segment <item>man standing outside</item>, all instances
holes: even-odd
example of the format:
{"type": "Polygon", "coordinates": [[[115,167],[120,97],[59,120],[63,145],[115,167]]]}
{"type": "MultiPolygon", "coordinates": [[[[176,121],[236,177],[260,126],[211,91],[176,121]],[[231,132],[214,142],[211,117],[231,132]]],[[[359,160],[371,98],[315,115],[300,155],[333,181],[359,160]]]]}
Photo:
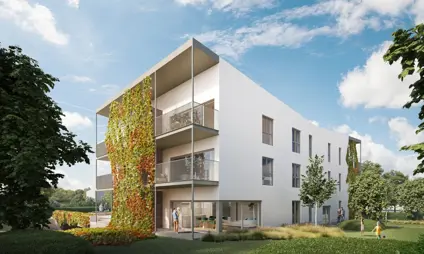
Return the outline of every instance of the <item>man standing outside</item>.
{"type": "Polygon", "coordinates": [[[340,223],[341,222],[342,212],[341,207],[339,207],[337,211],[337,222],[340,223]]]}
{"type": "Polygon", "coordinates": [[[341,221],[344,221],[345,219],[345,211],[343,207],[341,207],[341,221]]]}
{"type": "Polygon", "coordinates": [[[176,209],[174,207],[172,213],[174,228],[174,232],[178,233],[179,225],[179,215],[176,209]]]}

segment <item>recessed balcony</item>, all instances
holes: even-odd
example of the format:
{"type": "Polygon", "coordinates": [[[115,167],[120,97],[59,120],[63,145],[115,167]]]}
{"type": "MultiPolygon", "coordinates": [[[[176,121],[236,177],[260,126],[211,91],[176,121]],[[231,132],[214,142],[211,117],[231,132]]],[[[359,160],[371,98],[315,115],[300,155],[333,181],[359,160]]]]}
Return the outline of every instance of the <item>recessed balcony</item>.
{"type": "Polygon", "coordinates": [[[203,103],[205,104],[195,103],[193,109],[190,103],[171,111],[157,117],[156,118],[156,144],[158,149],[164,149],[184,144],[191,142],[191,131],[193,127],[193,141],[196,141],[218,135],[218,111],[214,107],[214,102],[203,103]],[[193,122],[192,119],[192,113],[193,115],[193,122]]]}
{"type": "Polygon", "coordinates": [[[107,154],[107,149],[104,140],[96,145],[96,156],[97,160],[109,161],[107,154]]]}
{"type": "Polygon", "coordinates": [[[193,177],[191,177],[191,158],[189,157],[182,159],[168,161],[163,163],[157,164],[156,169],[156,188],[177,187],[186,187],[191,186],[192,182],[193,182],[195,186],[213,186],[218,185],[218,171],[219,163],[218,161],[210,160],[195,156],[195,159],[193,163],[193,177]]]}

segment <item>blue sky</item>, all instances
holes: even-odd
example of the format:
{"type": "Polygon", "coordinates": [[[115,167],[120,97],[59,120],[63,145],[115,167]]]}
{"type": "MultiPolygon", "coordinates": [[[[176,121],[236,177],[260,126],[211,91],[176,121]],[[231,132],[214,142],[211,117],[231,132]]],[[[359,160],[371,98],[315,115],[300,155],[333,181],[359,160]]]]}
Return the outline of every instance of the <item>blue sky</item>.
{"type": "MultiPolygon", "coordinates": [[[[38,60],[43,69],[61,80],[51,94],[66,113],[65,124],[82,139],[95,146],[94,111],[107,100],[192,36],[211,48],[255,81],[307,118],[323,127],[356,136],[363,140],[363,159],[369,159],[382,164],[386,170],[395,169],[411,174],[417,163],[416,156],[398,150],[401,145],[423,141],[423,135],[415,135],[414,130],[418,123],[417,109],[407,110],[401,108],[408,98],[408,85],[414,77],[403,83],[396,79],[400,69],[399,65],[388,66],[381,58],[389,44],[392,32],[399,28],[408,28],[424,20],[424,0],[320,0],[315,1],[275,0],[110,0],[106,1],[94,0],[0,0],[0,26],[2,46],[17,45],[22,47],[25,53],[38,60]]],[[[59,168],[67,177],[59,183],[66,188],[94,187],[94,160],[91,165],[78,165],[71,168],[59,168]]],[[[101,170],[106,172],[109,166],[101,164],[101,170]]],[[[98,132],[102,135],[106,128],[101,127],[98,132]]],[[[105,125],[106,121],[102,118],[98,124],[105,125]]]]}

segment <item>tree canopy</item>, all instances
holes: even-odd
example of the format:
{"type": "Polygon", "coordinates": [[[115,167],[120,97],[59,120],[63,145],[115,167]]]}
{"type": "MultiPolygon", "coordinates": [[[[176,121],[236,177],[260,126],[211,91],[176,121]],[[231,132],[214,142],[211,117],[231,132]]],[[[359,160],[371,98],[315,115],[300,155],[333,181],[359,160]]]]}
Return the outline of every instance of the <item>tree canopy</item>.
{"type": "MultiPolygon", "coordinates": [[[[410,95],[410,99],[403,107],[408,109],[415,104],[419,104],[421,108],[418,114],[418,117],[421,121],[416,132],[417,134],[424,130],[424,107],[422,103],[424,96],[424,24],[420,24],[415,27],[407,30],[403,29],[398,30],[392,34],[393,38],[393,43],[384,55],[384,60],[388,62],[391,66],[394,62],[400,61],[402,67],[402,71],[398,76],[399,79],[403,81],[406,76],[417,74],[419,79],[408,86],[411,90],[410,95]]],[[[424,142],[408,145],[401,148],[401,150],[408,150],[413,151],[418,154],[418,159],[422,160],[414,171],[414,175],[420,173],[424,173],[424,142]]]]}
{"type": "Polygon", "coordinates": [[[400,187],[399,192],[399,204],[403,207],[404,211],[412,214],[416,212],[424,212],[424,178],[420,178],[408,181],[407,181],[400,187]]]}
{"type": "Polygon", "coordinates": [[[332,179],[328,179],[327,172],[324,172],[324,169],[322,165],[324,158],[324,156],[319,157],[317,154],[314,158],[309,158],[309,165],[307,166],[307,170],[306,175],[302,175],[302,182],[299,196],[304,206],[315,206],[315,224],[317,224],[317,208],[321,207],[327,200],[331,198],[336,189],[336,185],[337,181],[332,179]]]}
{"type": "Polygon", "coordinates": [[[364,171],[349,185],[348,191],[350,196],[349,204],[349,208],[354,210],[358,213],[357,215],[365,216],[374,219],[381,217],[383,209],[387,207],[388,201],[388,186],[386,182],[382,177],[379,172],[377,169],[364,171]]]}
{"type": "Polygon", "coordinates": [[[6,48],[0,48],[0,224],[8,224],[14,229],[20,229],[30,227],[40,227],[47,224],[51,213],[48,198],[41,192],[52,187],[56,188],[59,180],[63,175],[55,172],[56,166],[66,165],[70,166],[82,162],[89,163],[88,153],[92,153],[91,148],[88,144],[81,141],[77,143],[75,139],[76,135],[70,132],[62,123],[63,114],[61,108],[47,95],[59,80],[43,71],[35,60],[23,54],[21,48],[14,46],[6,48]]]}

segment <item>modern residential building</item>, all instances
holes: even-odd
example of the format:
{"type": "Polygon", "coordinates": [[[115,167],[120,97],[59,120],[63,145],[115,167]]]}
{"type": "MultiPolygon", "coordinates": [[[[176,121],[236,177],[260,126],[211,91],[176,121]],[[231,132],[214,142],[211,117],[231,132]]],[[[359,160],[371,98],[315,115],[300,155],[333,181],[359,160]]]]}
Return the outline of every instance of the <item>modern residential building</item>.
{"type": "MultiPolygon", "coordinates": [[[[315,155],[324,156],[324,167],[330,177],[337,180],[339,184],[333,197],[318,210],[318,220],[322,223],[337,221],[337,209],[342,206],[348,215],[347,202],[348,198],[346,181],[347,171],[346,155],[348,143],[353,141],[360,144],[360,140],[316,126],[254,82],[226,61],[196,40],[192,38],[129,85],[129,90],[146,77],[151,76],[154,95],[152,106],[155,110],[156,166],[156,228],[172,228],[172,208],[180,208],[180,224],[183,229],[191,230],[212,229],[219,231],[232,227],[278,226],[284,224],[312,222],[314,212],[313,208],[302,206],[298,196],[301,184],[301,174],[305,174],[309,157],[315,155]]],[[[96,175],[97,198],[103,192],[112,190],[112,178],[110,174],[100,175],[96,175]]],[[[97,115],[108,117],[110,102],[122,99],[122,92],[98,109],[97,115]]],[[[96,151],[97,160],[108,160],[107,153],[104,142],[99,142],[96,151]]]]}

